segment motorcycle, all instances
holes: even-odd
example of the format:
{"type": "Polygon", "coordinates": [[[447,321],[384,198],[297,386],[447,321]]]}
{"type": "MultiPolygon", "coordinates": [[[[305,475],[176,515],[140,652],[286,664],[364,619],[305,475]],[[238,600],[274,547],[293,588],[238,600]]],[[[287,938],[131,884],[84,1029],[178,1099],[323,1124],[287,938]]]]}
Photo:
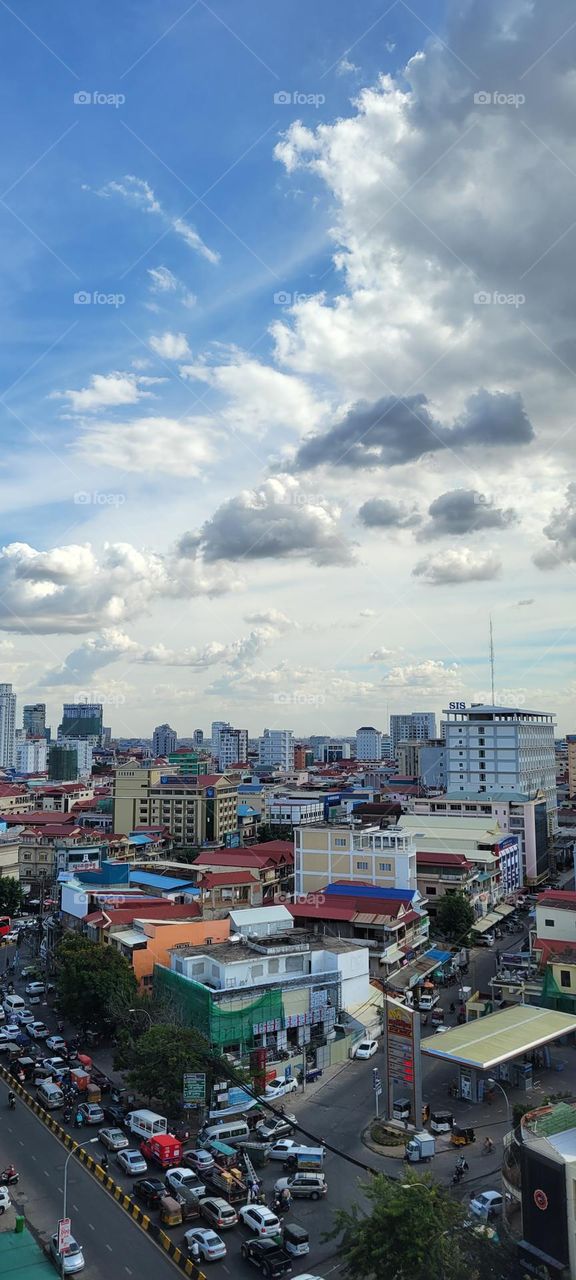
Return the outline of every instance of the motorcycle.
{"type": "Polygon", "coordinates": [[[275,1194],[273,1200],[273,1211],[277,1214],[282,1214],[288,1212],[290,1208],[291,1200],[287,1197],[285,1197],[281,1194],[275,1194]]]}
{"type": "Polygon", "coordinates": [[[16,1185],[19,1180],[19,1176],[13,1165],[6,1167],[0,1175],[0,1186],[7,1186],[16,1185]]]}

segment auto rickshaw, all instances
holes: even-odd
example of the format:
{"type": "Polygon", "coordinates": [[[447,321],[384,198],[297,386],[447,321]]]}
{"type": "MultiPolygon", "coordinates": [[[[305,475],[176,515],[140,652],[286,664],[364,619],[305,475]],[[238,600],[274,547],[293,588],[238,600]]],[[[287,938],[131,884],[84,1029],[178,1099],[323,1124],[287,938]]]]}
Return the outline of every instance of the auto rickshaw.
{"type": "Polygon", "coordinates": [[[282,1240],[283,1246],[292,1256],[303,1256],[309,1252],[309,1233],[301,1226],[294,1223],[290,1223],[283,1226],[282,1240]]]}
{"type": "Polygon", "coordinates": [[[455,1146],[465,1146],[473,1143],[477,1140],[474,1129],[470,1127],[461,1127],[455,1125],[452,1130],[450,1140],[451,1144],[455,1146]]]}
{"type": "Polygon", "coordinates": [[[431,1110],[430,1117],[430,1128],[433,1133],[448,1133],[452,1131],[454,1122],[453,1115],[450,1111],[442,1109],[438,1110],[431,1110]]]}
{"type": "Polygon", "coordinates": [[[165,1226],[178,1226],[182,1224],[183,1219],[182,1206],[180,1202],[172,1196],[166,1195],[160,1199],[160,1215],[161,1223],[165,1226]]]}

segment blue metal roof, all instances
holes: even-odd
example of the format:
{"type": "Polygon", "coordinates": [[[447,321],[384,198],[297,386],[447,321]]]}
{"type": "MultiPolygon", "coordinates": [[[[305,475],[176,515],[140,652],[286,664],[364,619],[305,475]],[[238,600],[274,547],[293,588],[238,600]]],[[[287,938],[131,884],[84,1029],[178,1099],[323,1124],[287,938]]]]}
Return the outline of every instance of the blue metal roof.
{"type": "Polygon", "coordinates": [[[389,888],[364,883],[349,882],[342,884],[333,883],[326,886],[321,892],[328,895],[338,895],[385,899],[392,900],[412,900],[418,890],[389,888]]]}
{"type": "Polygon", "coordinates": [[[130,834],[129,839],[131,844],[138,846],[143,846],[153,842],[151,837],[139,833],[137,834],[130,834]]]}
{"type": "Polygon", "coordinates": [[[131,871],[130,876],[130,883],[146,885],[152,888],[173,891],[181,889],[185,889],[192,892],[199,892],[195,885],[195,881],[188,879],[177,879],[172,877],[140,871],[131,871]]]}
{"type": "Polygon", "coordinates": [[[425,952],[425,958],[439,964],[443,964],[450,960],[452,956],[451,952],[442,950],[435,948],[433,948],[425,952]]]}
{"type": "Polygon", "coordinates": [[[247,804],[241,804],[237,806],[237,815],[242,817],[247,816],[254,816],[258,813],[253,807],[247,804]]]}

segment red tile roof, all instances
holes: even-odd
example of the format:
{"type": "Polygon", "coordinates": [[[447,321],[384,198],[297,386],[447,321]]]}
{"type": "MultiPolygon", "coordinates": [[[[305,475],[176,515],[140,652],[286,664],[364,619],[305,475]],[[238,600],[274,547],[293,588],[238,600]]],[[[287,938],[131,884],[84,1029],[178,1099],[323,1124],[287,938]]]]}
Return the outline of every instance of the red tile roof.
{"type": "Polygon", "coordinates": [[[572,911],[576,911],[576,892],[564,890],[550,890],[537,897],[536,907],[547,906],[561,908],[572,911]]]}
{"type": "MultiPolygon", "coordinates": [[[[24,825],[29,824],[37,826],[52,822],[54,823],[55,811],[39,810],[33,810],[20,813],[14,811],[3,815],[1,819],[11,825],[24,825]]],[[[62,823],[75,823],[74,815],[70,813],[61,813],[57,813],[58,820],[62,823]]]]}
{"type": "Polygon", "coordinates": [[[207,872],[203,873],[199,879],[199,886],[203,889],[209,889],[222,885],[235,885],[258,884],[257,878],[248,870],[243,869],[233,870],[233,869],[223,873],[207,872]]]}
{"type": "Polygon", "coordinates": [[[104,906],[104,910],[113,925],[130,923],[135,919],[150,920],[156,922],[176,922],[191,919],[197,920],[201,915],[201,910],[197,903],[175,904],[165,901],[162,905],[156,902],[151,905],[141,901],[131,906],[124,905],[120,908],[104,906]]]}
{"type": "Polygon", "coordinates": [[[456,866],[464,868],[472,867],[464,855],[456,853],[448,853],[424,851],[417,851],[417,864],[456,866]]]}

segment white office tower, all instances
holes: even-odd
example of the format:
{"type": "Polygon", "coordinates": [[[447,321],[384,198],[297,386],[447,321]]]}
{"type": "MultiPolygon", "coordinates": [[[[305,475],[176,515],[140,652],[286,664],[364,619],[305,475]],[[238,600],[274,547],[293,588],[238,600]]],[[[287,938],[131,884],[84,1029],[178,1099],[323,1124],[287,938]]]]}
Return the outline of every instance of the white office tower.
{"type": "Polygon", "coordinates": [[[22,774],[32,774],[45,773],[47,769],[47,760],[48,744],[45,738],[31,739],[24,738],[16,743],[16,770],[22,774]]]}
{"type": "Polygon", "coordinates": [[[289,730],[272,730],[265,728],[259,740],[259,766],[268,769],[278,768],[286,771],[292,770],[294,766],[294,747],[293,732],[289,730]]]}
{"type": "Polygon", "coordinates": [[[222,772],[226,772],[226,769],[239,764],[246,764],[248,756],[248,731],[244,729],[235,729],[228,725],[220,730],[219,734],[216,758],[218,769],[222,772]]]}
{"type": "Polygon", "coordinates": [[[380,731],[370,726],[362,726],[357,730],[356,737],[356,759],[359,761],[379,761],[382,757],[382,735],[380,731]]]}
{"type": "Polygon", "coordinates": [[[12,685],[8,683],[0,683],[0,768],[12,768],[15,764],[15,749],[16,739],[15,735],[16,709],[16,696],[12,690],[12,685]]]}
{"type": "Polygon", "coordinates": [[[152,739],[152,750],[154,758],[165,757],[172,753],[176,750],[177,742],[177,733],[167,724],[163,724],[155,728],[152,739]]]}
{"type": "Polygon", "coordinates": [[[436,739],[436,717],[434,712],[414,712],[407,714],[394,714],[390,716],[390,732],[392,756],[396,756],[399,741],[419,741],[436,739]]]}
{"type": "Polygon", "coordinates": [[[558,830],[554,728],[554,718],[552,714],[515,708],[475,704],[468,708],[450,709],[444,712],[445,718],[447,791],[454,792],[471,790],[477,792],[517,792],[530,797],[540,790],[545,796],[549,836],[558,830]]]}

